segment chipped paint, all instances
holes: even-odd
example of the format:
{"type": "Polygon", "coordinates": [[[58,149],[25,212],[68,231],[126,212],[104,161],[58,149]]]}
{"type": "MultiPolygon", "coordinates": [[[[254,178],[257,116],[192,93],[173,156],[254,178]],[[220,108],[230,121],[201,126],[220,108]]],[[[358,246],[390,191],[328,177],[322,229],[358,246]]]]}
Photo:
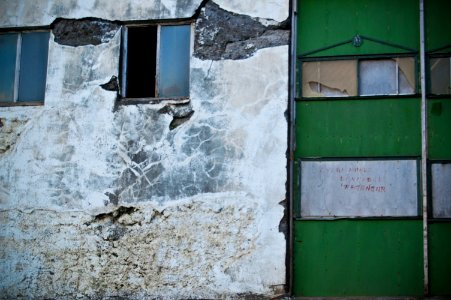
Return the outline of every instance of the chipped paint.
{"type": "MultiPolygon", "coordinates": [[[[120,61],[120,29],[101,43],[70,46],[56,43],[51,32],[45,104],[37,107],[0,107],[0,237],[2,244],[0,251],[0,298],[94,298],[125,297],[133,299],[156,298],[238,298],[251,295],[270,297],[282,293],[285,282],[285,236],[278,228],[284,214],[286,171],[287,123],[284,116],[288,97],[288,45],[261,47],[242,59],[213,60],[191,57],[190,98],[180,102],[172,101],[144,104],[118,105],[117,84],[120,61]]],[[[122,21],[158,18],[181,18],[193,15],[201,1],[190,1],[182,5],[177,1],[123,1],[119,4],[102,1],[40,1],[0,3],[0,10],[7,12],[0,19],[1,26],[49,25],[56,18],[81,18],[88,17],[122,21]]]]}

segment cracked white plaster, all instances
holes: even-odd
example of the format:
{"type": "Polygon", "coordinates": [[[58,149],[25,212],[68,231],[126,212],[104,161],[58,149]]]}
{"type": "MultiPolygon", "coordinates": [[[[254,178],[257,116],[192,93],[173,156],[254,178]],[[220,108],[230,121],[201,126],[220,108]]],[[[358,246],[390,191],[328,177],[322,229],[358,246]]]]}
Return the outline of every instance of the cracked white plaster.
{"type": "Polygon", "coordinates": [[[22,1],[10,1],[4,0],[0,2],[0,27],[39,26],[51,24],[56,18],[71,18],[75,19],[79,18],[94,17],[109,20],[148,20],[163,19],[188,18],[192,17],[203,0],[176,1],[172,0],[150,0],[146,1],[136,0],[119,1],[101,0],[62,0],[54,1],[44,0],[22,1]]]}
{"type": "Polygon", "coordinates": [[[269,25],[271,20],[278,22],[283,22],[288,18],[289,14],[289,0],[272,0],[262,1],[240,0],[214,0],[220,7],[228,11],[235,12],[233,13],[248,15],[254,18],[259,18],[264,25],[269,25]],[[266,21],[263,19],[267,19],[266,21]]]}
{"type": "MultiPolygon", "coordinates": [[[[115,105],[116,92],[103,90],[100,86],[119,74],[120,34],[119,30],[108,43],[75,47],[59,45],[50,39],[45,104],[38,107],[0,107],[0,141],[8,141],[9,148],[0,148],[0,178],[0,299],[23,297],[55,299],[125,297],[132,299],[232,298],[242,294],[253,294],[271,297],[280,293],[285,280],[286,241],[278,226],[285,212],[280,202],[285,199],[287,131],[287,122],[284,115],[288,105],[288,46],[259,49],[248,59],[211,61],[191,58],[190,99],[183,104],[184,109],[194,111],[190,119],[173,130],[169,126],[174,117],[164,111],[165,105],[181,104],[172,102],[140,105],[115,105]]],[[[100,1],[39,1],[33,3],[11,2],[5,14],[12,17],[16,8],[20,25],[47,22],[47,7],[80,17],[82,9],[87,12],[100,1]],[[36,19],[41,9],[42,19],[36,19]],[[39,11],[28,15],[32,9],[39,11]]],[[[110,12],[113,2],[105,5],[105,19],[142,18],[139,7],[156,5],[156,1],[142,2],[130,12],[110,12]]],[[[171,16],[188,14],[193,11],[177,12],[177,1],[157,1],[171,11],[157,13],[171,16]]],[[[122,1],[117,7],[123,9],[134,1],[122,1]]],[[[0,2],[0,10],[6,8],[6,2],[0,2]]],[[[9,17],[0,16],[1,23],[9,17]]]]}

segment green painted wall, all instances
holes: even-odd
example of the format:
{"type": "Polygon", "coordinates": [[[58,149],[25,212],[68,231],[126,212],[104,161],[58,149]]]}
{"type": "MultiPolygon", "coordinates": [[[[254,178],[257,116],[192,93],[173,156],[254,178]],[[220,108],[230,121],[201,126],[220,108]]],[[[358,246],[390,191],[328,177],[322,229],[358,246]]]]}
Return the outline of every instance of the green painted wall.
{"type": "Polygon", "coordinates": [[[442,47],[451,44],[451,20],[450,16],[451,6],[451,1],[447,0],[425,0],[425,18],[426,26],[425,30],[426,38],[426,47],[427,51],[434,50],[442,47]]]}
{"type": "MultiPolygon", "coordinates": [[[[348,40],[358,34],[390,42],[419,50],[419,8],[417,0],[405,0],[401,1],[385,0],[372,1],[350,0],[298,0],[298,25],[297,30],[298,38],[297,49],[299,54],[348,40]]],[[[363,45],[358,48],[348,45],[322,52],[321,55],[377,54],[401,52],[398,49],[365,41],[363,45]]]]}
{"type": "Polygon", "coordinates": [[[451,222],[441,222],[439,223],[433,223],[429,225],[429,258],[430,294],[436,296],[451,296],[451,222]]]}
{"type": "Polygon", "coordinates": [[[421,296],[423,291],[422,240],[422,220],[337,220],[335,221],[296,221],[294,229],[295,233],[294,248],[294,295],[300,296],[421,296]]]}
{"type": "Polygon", "coordinates": [[[380,156],[421,156],[421,142],[420,99],[412,99],[388,99],[307,101],[297,102],[296,111],[296,157],[357,157],[380,156]]]}
{"type": "MultiPolygon", "coordinates": [[[[353,219],[330,221],[297,220],[294,229],[294,281],[293,288],[295,296],[423,296],[423,265],[422,220],[383,220],[353,219]]],[[[421,157],[421,120],[419,95],[405,98],[329,99],[314,100],[300,99],[296,102],[296,159],[328,157],[340,158],[355,157],[421,157]]],[[[419,0],[298,0],[297,55],[351,39],[357,34],[389,42],[419,51],[419,0]]],[[[430,288],[431,295],[451,296],[451,222],[438,222],[430,222],[429,238],[430,288]]],[[[451,160],[451,97],[428,99],[428,125],[429,159],[451,160]]],[[[451,0],[425,0],[426,24],[426,49],[430,50],[451,45],[451,0]]],[[[364,40],[360,48],[348,44],[309,56],[366,55],[405,53],[401,49],[364,40]]],[[[298,166],[295,162],[295,174],[294,211],[298,210],[298,166]]]]}
{"type": "Polygon", "coordinates": [[[451,99],[445,99],[428,99],[428,116],[429,158],[432,159],[451,159],[451,99]]]}

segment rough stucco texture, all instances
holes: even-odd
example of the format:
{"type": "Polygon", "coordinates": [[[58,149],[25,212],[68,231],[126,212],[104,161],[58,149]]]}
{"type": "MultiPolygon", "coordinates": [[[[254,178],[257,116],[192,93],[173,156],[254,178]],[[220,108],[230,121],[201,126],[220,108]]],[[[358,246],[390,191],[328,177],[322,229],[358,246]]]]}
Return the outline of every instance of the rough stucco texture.
{"type": "MultiPolygon", "coordinates": [[[[119,75],[120,29],[107,40],[97,45],[68,46],[55,43],[53,33],[50,40],[45,105],[38,107],[0,107],[0,294],[0,298],[90,298],[97,299],[121,296],[134,299],[157,297],[167,299],[240,297],[251,294],[269,297],[282,292],[285,281],[285,236],[278,228],[284,212],[281,202],[285,199],[287,124],[284,114],[287,107],[288,46],[269,47],[255,51],[251,57],[238,60],[203,60],[193,56],[191,60],[190,99],[184,102],[134,105],[116,105],[116,92],[101,87],[119,75]]],[[[33,10],[60,5],[65,17],[79,15],[80,6],[88,8],[100,1],[69,1],[64,5],[59,1],[33,1],[33,10]]],[[[2,1],[0,7],[10,17],[17,8],[24,23],[39,23],[44,19],[22,13],[30,8],[23,2],[2,1]]],[[[167,16],[177,16],[178,1],[166,1],[167,16]]],[[[106,9],[106,19],[121,19],[117,12],[106,9]]],[[[133,10],[125,15],[141,19],[142,15],[133,10]]],[[[119,5],[138,4],[133,1],[121,1],[119,5]]]]}

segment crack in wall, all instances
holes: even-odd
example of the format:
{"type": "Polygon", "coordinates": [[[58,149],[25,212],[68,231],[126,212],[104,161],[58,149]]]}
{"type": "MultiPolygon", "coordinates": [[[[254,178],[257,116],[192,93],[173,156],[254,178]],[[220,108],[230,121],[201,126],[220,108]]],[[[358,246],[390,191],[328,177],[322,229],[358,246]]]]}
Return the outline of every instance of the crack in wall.
{"type": "Polygon", "coordinates": [[[239,59],[244,59],[250,57],[259,49],[289,44],[289,25],[288,21],[283,22],[276,26],[265,26],[256,20],[246,15],[236,14],[223,9],[213,2],[208,2],[202,10],[196,23],[194,56],[204,60],[239,59]]]}

